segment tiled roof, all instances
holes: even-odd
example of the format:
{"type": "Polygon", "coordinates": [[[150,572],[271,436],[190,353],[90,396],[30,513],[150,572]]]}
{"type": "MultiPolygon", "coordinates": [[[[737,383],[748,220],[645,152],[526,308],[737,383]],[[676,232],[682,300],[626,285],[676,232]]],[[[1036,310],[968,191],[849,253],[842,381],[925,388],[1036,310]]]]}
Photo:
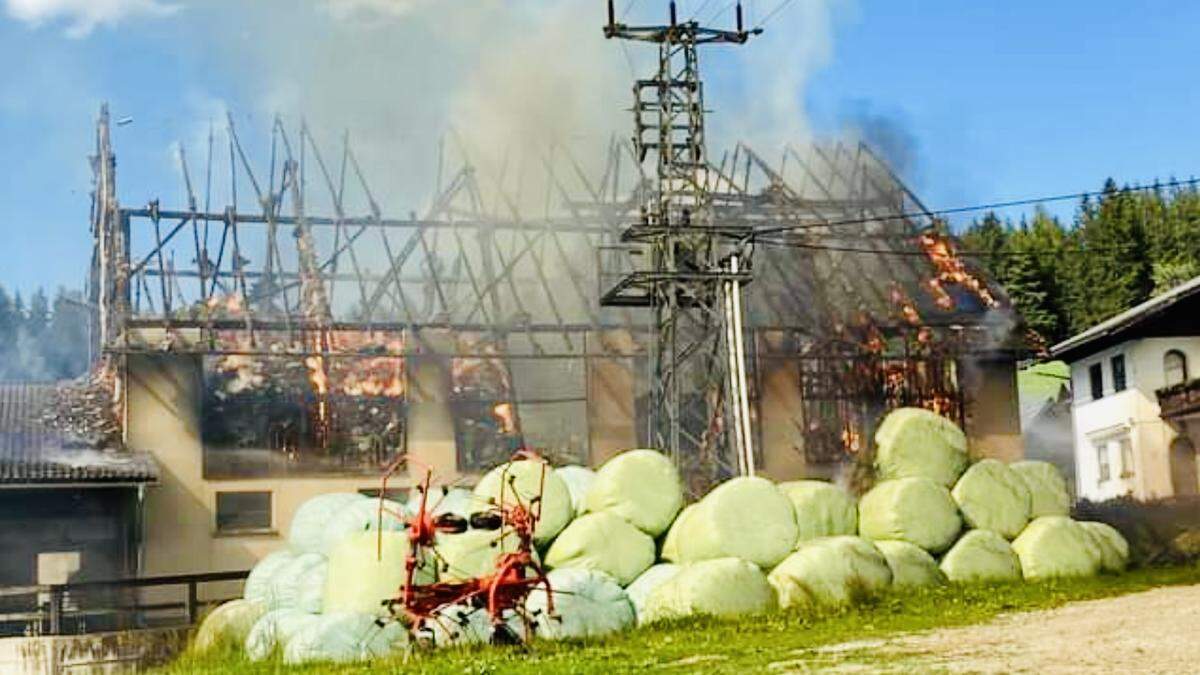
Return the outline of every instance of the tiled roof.
{"type": "Polygon", "coordinates": [[[106,484],[155,482],[158,477],[158,467],[148,454],[127,452],[120,448],[100,449],[90,447],[65,433],[51,428],[42,423],[42,412],[55,401],[56,384],[0,383],[0,485],[106,484]]]}

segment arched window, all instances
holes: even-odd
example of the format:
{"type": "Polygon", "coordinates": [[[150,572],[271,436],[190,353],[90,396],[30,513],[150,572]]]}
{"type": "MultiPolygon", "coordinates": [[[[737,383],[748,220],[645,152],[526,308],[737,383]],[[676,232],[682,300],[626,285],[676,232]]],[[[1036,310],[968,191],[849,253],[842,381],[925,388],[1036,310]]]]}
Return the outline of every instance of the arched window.
{"type": "Polygon", "coordinates": [[[1166,353],[1163,358],[1163,363],[1165,379],[1165,385],[1170,386],[1183,383],[1188,379],[1186,356],[1181,352],[1177,350],[1171,350],[1166,353]]]}

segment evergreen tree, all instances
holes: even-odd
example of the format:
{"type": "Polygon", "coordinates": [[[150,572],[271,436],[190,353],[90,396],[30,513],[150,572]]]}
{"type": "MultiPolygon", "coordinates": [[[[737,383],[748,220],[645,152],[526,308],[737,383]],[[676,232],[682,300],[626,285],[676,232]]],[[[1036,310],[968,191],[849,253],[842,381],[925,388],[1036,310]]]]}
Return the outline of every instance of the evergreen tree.
{"type": "Polygon", "coordinates": [[[49,325],[51,312],[48,299],[44,289],[38,288],[31,297],[30,304],[25,322],[26,328],[30,335],[38,339],[42,338],[49,325]]]}
{"type": "Polygon", "coordinates": [[[977,253],[977,262],[1002,284],[1005,277],[1005,252],[1009,231],[994,212],[990,211],[980,220],[974,221],[963,234],[961,238],[964,248],[968,251],[977,253]]]}
{"type": "Polygon", "coordinates": [[[1005,288],[1012,303],[1021,314],[1027,326],[1052,342],[1059,334],[1058,318],[1052,307],[1052,291],[1040,261],[1041,252],[1028,224],[1022,220],[1021,226],[1009,235],[1006,251],[1006,271],[1005,288]]]}
{"type": "Polygon", "coordinates": [[[89,329],[90,315],[81,293],[77,291],[68,291],[60,287],[56,292],[50,324],[50,337],[47,341],[51,369],[57,378],[64,379],[77,377],[87,372],[89,353],[89,329]]]}
{"type": "Polygon", "coordinates": [[[1139,212],[1137,200],[1128,190],[1120,190],[1110,178],[1105,184],[1099,204],[1082,204],[1077,223],[1080,264],[1076,266],[1071,282],[1074,286],[1070,301],[1071,331],[1079,332],[1147,299],[1153,290],[1153,268],[1144,216],[1139,212]]]}

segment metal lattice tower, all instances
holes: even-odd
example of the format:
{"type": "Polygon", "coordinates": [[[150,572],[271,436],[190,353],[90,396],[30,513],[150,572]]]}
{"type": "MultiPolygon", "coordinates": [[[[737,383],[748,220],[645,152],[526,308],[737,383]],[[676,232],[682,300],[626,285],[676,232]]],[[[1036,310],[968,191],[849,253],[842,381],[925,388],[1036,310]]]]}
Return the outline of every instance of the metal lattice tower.
{"type": "Polygon", "coordinates": [[[706,160],[703,89],[700,77],[697,47],[708,44],[744,44],[754,32],[742,30],[742,5],[737,5],[737,30],[705,28],[694,21],[678,22],[675,3],[670,3],[670,24],[657,26],[630,26],[616,22],[614,7],[610,0],[605,37],[656,43],[660,52],[655,77],[634,82],[634,151],[643,165],[652,152],[656,159],[656,182],[641,198],[640,218],[624,232],[623,239],[641,244],[648,266],[623,276],[602,298],[602,305],[652,307],[656,334],[652,347],[649,435],[652,445],[670,451],[680,468],[700,487],[733,474],[753,474],[753,458],[741,323],[741,286],[750,281],[749,262],[737,243],[749,230],[749,225],[716,215],[710,184],[719,177],[706,160]]]}

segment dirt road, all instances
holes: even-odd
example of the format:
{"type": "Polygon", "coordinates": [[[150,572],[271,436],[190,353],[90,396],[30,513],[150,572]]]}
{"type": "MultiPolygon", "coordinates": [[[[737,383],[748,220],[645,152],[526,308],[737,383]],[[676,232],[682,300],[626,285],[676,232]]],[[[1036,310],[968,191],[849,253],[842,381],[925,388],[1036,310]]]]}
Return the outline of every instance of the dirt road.
{"type": "Polygon", "coordinates": [[[1006,615],[986,624],[899,636],[885,640],[834,645],[796,654],[796,660],[777,662],[772,669],[782,671],[1011,673],[1200,673],[1200,586],[1163,588],[1115,598],[1074,603],[1052,610],[1006,615]]]}

